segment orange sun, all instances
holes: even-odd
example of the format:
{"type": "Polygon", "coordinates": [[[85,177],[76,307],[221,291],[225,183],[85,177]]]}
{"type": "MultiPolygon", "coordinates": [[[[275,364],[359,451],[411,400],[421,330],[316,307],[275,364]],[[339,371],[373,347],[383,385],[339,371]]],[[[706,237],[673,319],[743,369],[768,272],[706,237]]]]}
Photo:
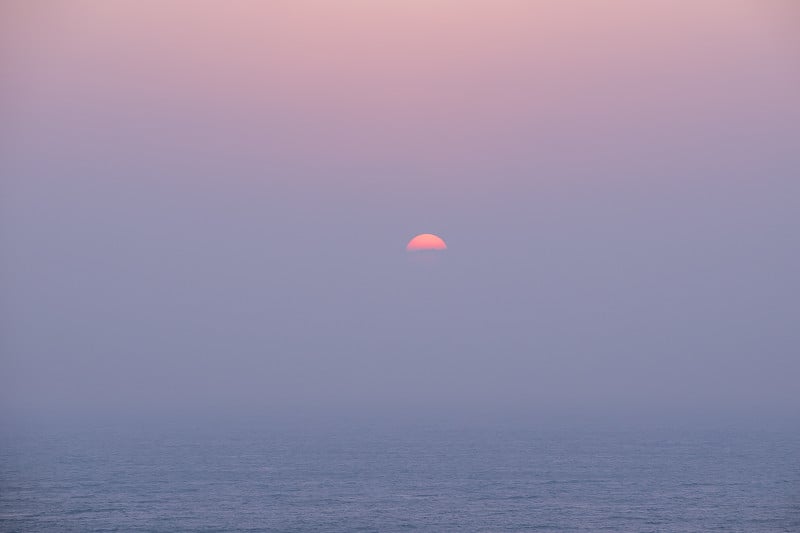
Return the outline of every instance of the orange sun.
{"type": "Polygon", "coordinates": [[[444,250],[448,249],[445,241],[436,235],[427,233],[415,236],[414,238],[410,240],[406,247],[406,251],[444,250]]]}

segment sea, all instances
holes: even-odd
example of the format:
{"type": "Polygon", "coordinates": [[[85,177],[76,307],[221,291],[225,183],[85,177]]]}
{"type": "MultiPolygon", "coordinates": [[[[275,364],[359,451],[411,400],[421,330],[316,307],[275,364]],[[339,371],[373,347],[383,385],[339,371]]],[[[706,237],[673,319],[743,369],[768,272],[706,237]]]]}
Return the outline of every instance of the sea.
{"type": "Polygon", "coordinates": [[[0,438],[0,532],[71,531],[177,532],[246,531],[433,531],[796,532],[800,531],[800,431],[795,429],[693,428],[503,427],[456,425],[341,425],[280,427],[266,423],[167,426],[119,425],[79,428],[4,430],[0,438]]]}

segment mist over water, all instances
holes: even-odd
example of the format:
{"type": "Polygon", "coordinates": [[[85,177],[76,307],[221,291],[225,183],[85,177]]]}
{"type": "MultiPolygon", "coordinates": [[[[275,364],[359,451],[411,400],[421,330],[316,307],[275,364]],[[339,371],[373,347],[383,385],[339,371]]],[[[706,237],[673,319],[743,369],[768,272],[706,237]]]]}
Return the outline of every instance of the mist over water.
{"type": "Polygon", "coordinates": [[[1,1],[0,6],[0,531],[449,531],[800,531],[800,246],[800,73],[797,6],[781,0],[580,0],[272,1],[1,1]],[[408,239],[430,231],[446,240],[447,251],[407,253],[408,239]]]}
{"type": "Polygon", "coordinates": [[[286,531],[374,530],[499,530],[596,531],[605,527],[617,531],[793,531],[800,525],[798,432],[705,429],[623,430],[515,428],[469,429],[421,424],[391,428],[347,425],[278,427],[271,425],[206,424],[156,427],[124,425],[4,435],[0,439],[0,529],[32,531],[117,529],[159,531],[235,530],[286,531]]]}

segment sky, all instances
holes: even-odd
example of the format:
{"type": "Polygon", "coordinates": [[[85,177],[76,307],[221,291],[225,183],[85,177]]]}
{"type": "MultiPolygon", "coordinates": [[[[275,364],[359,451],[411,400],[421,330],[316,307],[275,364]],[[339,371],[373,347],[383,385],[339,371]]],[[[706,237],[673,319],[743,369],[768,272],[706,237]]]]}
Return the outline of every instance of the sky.
{"type": "Polygon", "coordinates": [[[0,418],[185,414],[300,416],[593,418],[620,416],[800,417],[800,245],[800,10],[793,2],[776,0],[633,1],[305,1],[59,1],[40,3],[11,0],[0,8],[0,418]],[[435,233],[445,239],[449,250],[422,262],[404,248],[417,233],[435,233]]]}

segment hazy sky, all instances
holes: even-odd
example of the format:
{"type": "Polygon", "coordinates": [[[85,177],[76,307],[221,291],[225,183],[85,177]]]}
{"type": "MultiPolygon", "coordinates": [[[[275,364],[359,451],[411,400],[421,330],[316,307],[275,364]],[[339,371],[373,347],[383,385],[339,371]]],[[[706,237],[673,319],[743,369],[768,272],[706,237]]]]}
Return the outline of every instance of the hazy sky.
{"type": "Polygon", "coordinates": [[[643,414],[800,415],[800,9],[789,1],[341,1],[209,2],[100,1],[4,2],[0,10],[0,410],[3,416],[204,412],[291,415],[475,413],[532,416],[643,414]],[[439,233],[450,247],[436,262],[418,262],[404,251],[407,240],[421,232],[439,233]]]}

